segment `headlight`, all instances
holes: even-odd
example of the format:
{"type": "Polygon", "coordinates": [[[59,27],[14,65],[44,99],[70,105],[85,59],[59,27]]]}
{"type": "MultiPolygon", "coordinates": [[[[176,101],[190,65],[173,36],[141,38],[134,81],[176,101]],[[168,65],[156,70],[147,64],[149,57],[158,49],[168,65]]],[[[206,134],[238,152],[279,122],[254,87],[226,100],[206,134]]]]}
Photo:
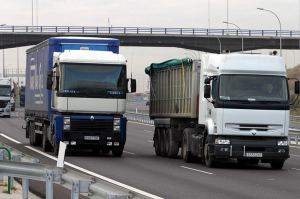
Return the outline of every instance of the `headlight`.
{"type": "Polygon", "coordinates": [[[70,125],[70,117],[64,117],[64,125],[70,125]]]}
{"type": "Polygon", "coordinates": [[[120,118],[114,118],[114,126],[120,125],[120,118]]]}
{"type": "Polygon", "coordinates": [[[216,138],[215,140],[215,144],[225,145],[229,145],[230,144],[230,140],[228,139],[220,138],[216,138]]]}
{"type": "Polygon", "coordinates": [[[70,130],[70,117],[64,117],[64,128],[63,126],[64,130],[70,130]]]}
{"type": "Polygon", "coordinates": [[[115,131],[120,131],[120,126],[114,126],[113,129],[115,131]]]}
{"type": "Polygon", "coordinates": [[[286,140],[278,140],[277,143],[278,146],[288,146],[288,141],[286,140]]]}

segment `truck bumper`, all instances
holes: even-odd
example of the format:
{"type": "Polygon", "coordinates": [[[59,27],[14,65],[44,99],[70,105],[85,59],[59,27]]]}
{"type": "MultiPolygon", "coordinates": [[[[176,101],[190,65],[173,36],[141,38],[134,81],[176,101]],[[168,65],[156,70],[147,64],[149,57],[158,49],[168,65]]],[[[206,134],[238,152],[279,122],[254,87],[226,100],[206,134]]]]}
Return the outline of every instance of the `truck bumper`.
{"type": "Polygon", "coordinates": [[[232,137],[225,137],[223,136],[219,139],[230,140],[230,144],[216,144],[215,141],[218,136],[210,136],[209,141],[209,151],[210,155],[211,155],[217,159],[259,159],[263,162],[267,162],[273,160],[286,160],[289,156],[289,146],[278,146],[278,141],[283,140],[288,140],[287,137],[236,137],[238,136],[232,137]]]}

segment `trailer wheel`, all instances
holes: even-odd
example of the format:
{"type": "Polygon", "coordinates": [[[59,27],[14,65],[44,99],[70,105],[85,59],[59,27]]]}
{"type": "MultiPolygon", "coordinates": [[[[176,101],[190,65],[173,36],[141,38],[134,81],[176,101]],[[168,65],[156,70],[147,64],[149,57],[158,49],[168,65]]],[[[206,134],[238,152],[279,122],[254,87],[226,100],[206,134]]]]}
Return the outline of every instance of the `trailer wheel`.
{"type": "Polygon", "coordinates": [[[272,169],[278,170],[282,169],[283,166],[285,161],[283,160],[273,160],[275,161],[271,161],[270,164],[272,169]]]}
{"type": "Polygon", "coordinates": [[[112,148],[112,153],[114,157],[121,157],[123,153],[124,145],[120,146],[116,146],[112,148]]]}
{"type": "Polygon", "coordinates": [[[165,157],[167,156],[166,145],[167,140],[166,139],[166,133],[167,133],[165,128],[161,128],[160,131],[160,135],[159,133],[160,139],[160,150],[161,156],[165,157]]]}
{"type": "Polygon", "coordinates": [[[165,138],[165,144],[166,152],[168,157],[173,158],[177,157],[179,150],[179,143],[174,140],[174,136],[172,130],[172,128],[167,128],[165,136],[166,140],[165,138]]]}
{"type": "Polygon", "coordinates": [[[203,157],[203,162],[207,167],[212,168],[214,165],[214,161],[213,157],[209,155],[208,140],[206,136],[205,141],[203,153],[204,151],[204,153],[202,157],[203,157]]]}
{"type": "Polygon", "coordinates": [[[160,130],[157,126],[155,129],[153,141],[154,141],[154,145],[153,143],[154,146],[156,155],[159,156],[161,155],[160,146],[160,142],[161,142],[160,138],[159,134],[160,136],[160,130]]]}
{"type": "Polygon", "coordinates": [[[184,130],[182,142],[182,157],[184,161],[188,163],[188,162],[192,162],[192,156],[190,151],[188,151],[188,132],[187,134],[186,130],[184,130]]]}
{"type": "Polygon", "coordinates": [[[45,125],[43,127],[43,133],[42,138],[43,136],[42,141],[42,147],[44,152],[48,152],[51,151],[51,147],[52,148],[50,143],[47,138],[47,134],[49,129],[49,126],[45,125]]]}

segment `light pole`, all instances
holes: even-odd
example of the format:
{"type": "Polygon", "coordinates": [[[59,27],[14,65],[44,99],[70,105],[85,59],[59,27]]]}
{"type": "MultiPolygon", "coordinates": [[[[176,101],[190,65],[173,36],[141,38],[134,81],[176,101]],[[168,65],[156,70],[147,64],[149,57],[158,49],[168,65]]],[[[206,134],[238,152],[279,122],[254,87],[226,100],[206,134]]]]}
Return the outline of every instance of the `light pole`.
{"type": "Polygon", "coordinates": [[[280,56],[282,56],[282,40],[281,33],[282,31],[281,22],[277,14],[271,10],[266,9],[262,8],[256,8],[259,10],[268,12],[274,15],[277,19],[279,23],[280,33],[279,32],[280,40],[280,56]]]}
{"type": "Polygon", "coordinates": [[[242,53],[244,53],[244,40],[243,35],[241,31],[241,28],[237,25],[233,23],[227,21],[223,21],[223,23],[227,24],[228,26],[229,24],[234,26],[240,30],[242,37],[242,53]]]}
{"type": "MultiPolygon", "coordinates": [[[[3,72],[2,70],[3,74],[2,72],[2,77],[4,77],[5,69],[5,51],[3,47],[3,72]]],[[[0,24],[0,27],[7,25],[5,24],[0,24]]]]}
{"type": "MultiPolygon", "coordinates": [[[[229,19],[229,0],[227,0],[227,18],[226,20],[228,23],[229,19]]],[[[229,24],[227,24],[227,32],[229,28],[229,24]]]]}

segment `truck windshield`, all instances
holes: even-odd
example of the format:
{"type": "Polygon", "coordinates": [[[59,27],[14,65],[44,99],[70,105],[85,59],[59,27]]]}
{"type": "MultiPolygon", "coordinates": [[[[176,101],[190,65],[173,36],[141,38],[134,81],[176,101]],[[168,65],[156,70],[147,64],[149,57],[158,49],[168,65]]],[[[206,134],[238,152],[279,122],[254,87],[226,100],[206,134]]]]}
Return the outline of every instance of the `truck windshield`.
{"type": "Polygon", "coordinates": [[[281,76],[275,76],[253,75],[220,75],[220,87],[219,92],[220,100],[225,101],[232,101],[267,102],[284,102],[288,101],[288,97],[287,84],[286,78],[281,76]]]}
{"type": "Polygon", "coordinates": [[[11,95],[11,87],[6,85],[0,85],[0,96],[10,97],[11,95]]]}
{"type": "Polygon", "coordinates": [[[60,96],[81,97],[85,97],[118,98],[126,98],[126,91],[127,87],[126,82],[126,65],[116,65],[82,64],[66,63],[62,65],[62,75],[60,89],[60,96]]]}

